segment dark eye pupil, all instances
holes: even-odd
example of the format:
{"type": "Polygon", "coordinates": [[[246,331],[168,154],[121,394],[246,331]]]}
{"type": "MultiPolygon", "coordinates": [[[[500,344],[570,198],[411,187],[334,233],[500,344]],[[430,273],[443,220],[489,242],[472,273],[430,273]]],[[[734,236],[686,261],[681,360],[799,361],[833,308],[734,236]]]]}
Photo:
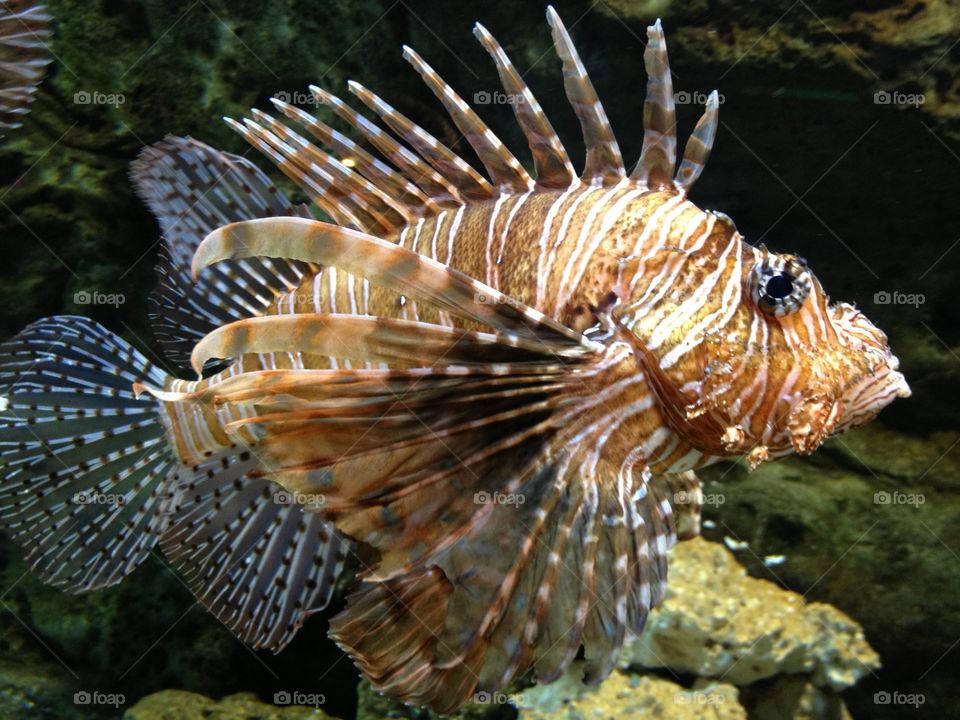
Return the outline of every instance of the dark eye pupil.
{"type": "Polygon", "coordinates": [[[791,277],[783,273],[771,276],[766,285],[765,294],[769,297],[776,300],[784,299],[789,296],[793,291],[793,282],[791,277]]]}

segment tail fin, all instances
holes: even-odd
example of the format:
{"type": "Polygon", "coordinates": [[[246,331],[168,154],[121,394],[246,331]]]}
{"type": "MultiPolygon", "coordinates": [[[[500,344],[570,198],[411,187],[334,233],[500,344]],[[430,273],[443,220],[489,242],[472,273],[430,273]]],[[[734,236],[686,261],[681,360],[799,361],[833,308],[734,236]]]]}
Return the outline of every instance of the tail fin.
{"type": "Polygon", "coordinates": [[[133,347],[92,320],[80,317],[60,316],[40,320],[0,347],[0,526],[25,548],[27,564],[47,582],[70,592],[84,592],[117,583],[143,560],[155,545],[164,521],[163,509],[176,463],[167,443],[157,401],[153,397],[136,398],[131,387],[136,380],[162,387],[166,375],[133,347]]]}

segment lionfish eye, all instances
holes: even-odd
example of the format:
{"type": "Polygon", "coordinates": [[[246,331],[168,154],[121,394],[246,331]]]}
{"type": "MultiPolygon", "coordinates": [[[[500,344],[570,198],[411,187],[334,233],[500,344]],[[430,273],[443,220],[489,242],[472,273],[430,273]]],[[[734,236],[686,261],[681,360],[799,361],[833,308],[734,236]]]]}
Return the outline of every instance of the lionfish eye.
{"type": "Polygon", "coordinates": [[[753,267],[751,279],[751,294],[755,303],[764,313],[777,317],[793,313],[800,309],[809,294],[811,285],[805,262],[800,258],[792,256],[778,256],[765,253],[763,259],[753,267]]]}

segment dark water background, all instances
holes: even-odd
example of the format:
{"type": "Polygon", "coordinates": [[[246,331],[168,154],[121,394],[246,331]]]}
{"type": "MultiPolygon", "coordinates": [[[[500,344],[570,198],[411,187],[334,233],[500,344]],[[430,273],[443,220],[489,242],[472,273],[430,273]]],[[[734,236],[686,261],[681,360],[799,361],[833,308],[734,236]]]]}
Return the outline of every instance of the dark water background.
{"type": "MultiPolygon", "coordinates": [[[[851,3],[610,2],[556,2],[606,107],[628,166],[638,157],[642,136],[644,26],[662,15],[678,91],[723,93],[717,146],[691,199],[731,216],[748,241],[805,256],[832,297],[857,303],[890,337],[915,395],[890,407],[861,441],[829,446],[814,460],[793,462],[789,489],[764,490],[764,469],[750,476],[720,468],[730,500],[713,518],[762,553],[776,551],[797,559],[771,580],[842,608],[863,624],[885,667],[845,695],[855,717],[957,717],[954,679],[960,667],[960,534],[956,443],[960,417],[960,320],[955,288],[960,257],[958,36],[960,11],[944,3],[879,3],[865,16],[851,3]],[[927,494],[925,508],[885,508],[835,490],[824,478],[842,470],[873,489],[906,488],[927,494]],[[926,694],[925,708],[876,706],[872,693],[895,689],[926,694]],[[882,304],[877,293],[923,294],[922,305],[882,304]],[[883,102],[881,91],[925,98],[919,106],[883,102]]],[[[302,93],[313,82],[340,93],[347,78],[361,80],[466,157],[472,157],[429,90],[399,56],[401,43],[411,44],[466,98],[499,88],[495,70],[470,30],[478,19],[500,40],[530,84],[578,166],[583,162],[578,125],[566,102],[541,2],[313,2],[53,0],[55,60],[24,125],[0,143],[0,339],[39,317],[61,313],[87,314],[156,356],[146,312],[160,236],[154,220],[132,192],[126,173],[139,148],[170,133],[191,136],[269,166],[219,119],[267,104],[275,92],[302,93]],[[123,294],[118,307],[80,305],[78,293],[123,294]],[[84,93],[123,96],[116,104],[83,103],[84,93]]],[[[325,693],[331,714],[352,717],[356,672],[325,638],[326,614],[313,619],[284,655],[249,652],[199,606],[159,560],[150,560],[121,586],[90,597],[68,597],[25,576],[18,549],[5,541],[0,546],[0,648],[6,665],[46,668],[54,684],[124,692],[131,699],[172,686],[216,696],[247,689],[269,699],[276,690],[306,689],[325,693]]],[[[525,146],[508,105],[482,107],[480,113],[522,159],[525,146]]],[[[678,106],[681,143],[701,112],[698,106],[678,106]]],[[[771,575],[746,556],[743,560],[756,573],[771,575]]]]}

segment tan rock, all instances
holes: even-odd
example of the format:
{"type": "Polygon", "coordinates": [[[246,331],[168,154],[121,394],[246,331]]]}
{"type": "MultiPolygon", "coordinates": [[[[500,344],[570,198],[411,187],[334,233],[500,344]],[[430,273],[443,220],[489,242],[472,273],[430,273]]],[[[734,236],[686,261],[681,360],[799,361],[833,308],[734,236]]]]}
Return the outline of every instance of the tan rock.
{"type": "Polygon", "coordinates": [[[765,689],[749,707],[751,720],[834,720],[852,720],[852,717],[841,699],[836,692],[816,687],[807,676],[786,676],[776,680],[773,685],[765,689]]]}
{"type": "Polygon", "coordinates": [[[598,687],[587,687],[581,682],[582,668],[578,662],[557,682],[549,685],[533,687],[509,696],[509,700],[518,707],[520,720],[553,720],[558,717],[588,720],[617,720],[624,718],[679,720],[746,720],[747,714],[739,702],[737,688],[727,683],[704,683],[688,689],[663,678],[648,676],[632,676],[616,671],[598,687]]]}
{"type": "Polygon", "coordinates": [[[640,638],[629,641],[620,661],[622,667],[666,668],[703,677],[720,679],[740,685],[782,674],[810,674],[815,685],[837,689],[847,688],[880,664],[878,656],[867,643],[859,624],[837,609],[823,603],[806,603],[799,594],[784,590],[768,581],[751,578],[725,547],[699,538],[678,545],[671,563],[668,596],[662,607],[653,612],[640,638]]]}
{"type": "Polygon", "coordinates": [[[164,690],[145,697],[124,713],[123,720],[227,720],[325,720],[330,717],[319,708],[293,705],[279,706],[262,702],[253,693],[241,693],[225,697],[218,702],[199,694],[181,690],[164,690]]]}

